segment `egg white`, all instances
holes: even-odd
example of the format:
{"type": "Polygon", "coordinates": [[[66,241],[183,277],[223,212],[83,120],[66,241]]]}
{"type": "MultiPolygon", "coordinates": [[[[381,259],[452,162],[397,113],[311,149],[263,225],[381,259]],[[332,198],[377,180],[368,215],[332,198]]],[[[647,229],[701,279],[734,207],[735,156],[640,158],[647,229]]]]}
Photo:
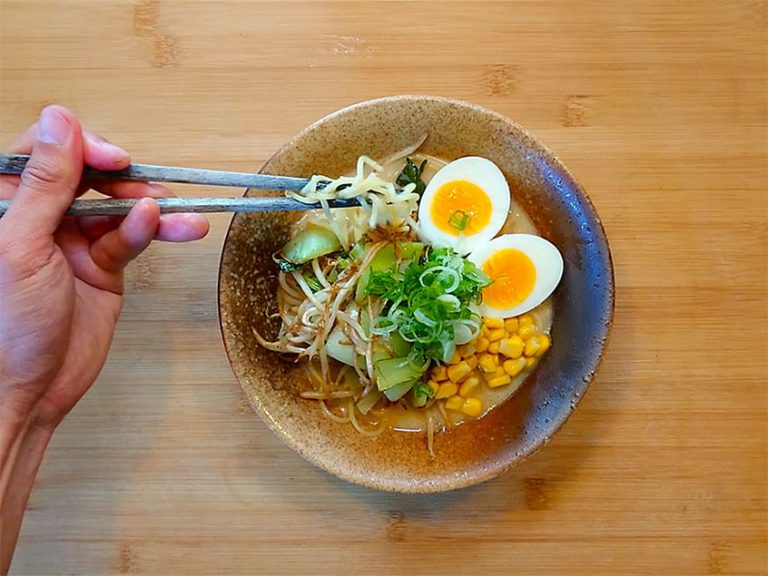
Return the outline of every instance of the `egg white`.
{"type": "Polygon", "coordinates": [[[488,159],[470,156],[458,159],[449,163],[437,172],[427,185],[419,204],[419,227],[422,240],[440,246],[450,246],[461,254],[466,254],[484,245],[500,231],[508,215],[510,203],[510,194],[509,187],[501,170],[488,159]],[[471,235],[452,235],[439,229],[431,218],[431,208],[437,191],[443,184],[459,180],[465,180],[481,188],[486,194],[491,202],[492,210],[490,221],[486,227],[471,235]]]}
{"type": "Polygon", "coordinates": [[[529,234],[507,234],[494,239],[468,256],[468,260],[482,269],[485,262],[500,250],[509,249],[516,249],[527,255],[532,262],[536,272],[536,276],[533,288],[527,297],[516,306],[502,309],[493,307],[485,303],[481,304],[481,311],[484,316],[507,318],[520,315],[540,305],[554,290],[560,282],[563,272],[563,258],[559,251],[553,244],[541,237],[529,234]]]}

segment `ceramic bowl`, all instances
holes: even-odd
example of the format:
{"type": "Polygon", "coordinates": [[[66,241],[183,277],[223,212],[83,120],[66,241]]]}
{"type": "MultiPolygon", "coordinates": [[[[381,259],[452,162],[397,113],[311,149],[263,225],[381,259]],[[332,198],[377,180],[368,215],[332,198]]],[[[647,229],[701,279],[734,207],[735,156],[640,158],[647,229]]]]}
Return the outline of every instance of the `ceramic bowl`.
{"type": "MultiPolygon", "coordinates": [[[[286,242],[289,227],[298,213],[242,214],[234,216],[223,248],[219,280],[220,324],[230,364],[250,403],[272,431],[303,457],[340,478],[376,489],[403,492],[436,492],[464,487],[490,479],[512,467],[544,445],[571,414],[588,387],[603,354],[613,315],[614,287],[610,253],[602,225],[585,192],[553,154],[520,126],[497,113],[460,101],[424,96],[398,96],[363,102],[340,110],[318,121],[294,137],[264,165],[262,172],[307,177],[315,173],[334,176],[350,172],[361,153],[379,159],[407,146],[425,132],[429,133],[422,152],[448,160],[472,154],[488,158],[501,167],[514,197],[532,217],[541,235],[560,247],[565,263],[564,277],[554,295],[553,347],[516,393],[484,417],[435,436],[435,458],[430,458],[421,434],[388,431],[373,440],[357,434],[350,425],[336,424],[323,416],[315,401],[301,400],[298,392],[309,387],[304,371],[294,363],[258,346],[252,329],[274,336],[277,326],[270,316],[276,309],[277,269],[270,256],[286,242]]],[[[248,190],[247,196],[265,192],[248,190]]]]}

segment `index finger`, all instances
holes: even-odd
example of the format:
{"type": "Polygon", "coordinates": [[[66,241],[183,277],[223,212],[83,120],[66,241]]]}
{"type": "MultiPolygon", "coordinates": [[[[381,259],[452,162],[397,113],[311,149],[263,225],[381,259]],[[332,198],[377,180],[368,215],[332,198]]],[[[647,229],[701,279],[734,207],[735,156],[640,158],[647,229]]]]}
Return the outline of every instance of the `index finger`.
{"type": "MultiPolygon", "coordinates": [[[[127,151],[109,142],[100,135],[89,130],[83,128],[83,160],[86,165],[99,170],[118,170],[126,168],[131,162],[130,156],[127,151]]],[[[36,122],[12,141],[7,148],[9,152],[20,154],[30,154],[39,128],[36,122]]]]}
{"type": "MultiPolygon", "coordinates": [[[[87,130],[82,130],[83,138],[83,163],[89,166],[101,170],[118,170],[123,169],[130,165],[131,160],[129,154],[123,149],[108,142],[98,134],[87,130]]],[[[10,143],[8,147],[9,152],[20,154],[30,154],[36,137],[38,126],[36,122],[10,143]]],[[[20,180],[19,176],[5,175],[0,177],[0,199],[6,200],[12,198],[20,180]]],[[[82,181],[75,196],[79,196],[87,191],[92,185],[82,181]]]]}

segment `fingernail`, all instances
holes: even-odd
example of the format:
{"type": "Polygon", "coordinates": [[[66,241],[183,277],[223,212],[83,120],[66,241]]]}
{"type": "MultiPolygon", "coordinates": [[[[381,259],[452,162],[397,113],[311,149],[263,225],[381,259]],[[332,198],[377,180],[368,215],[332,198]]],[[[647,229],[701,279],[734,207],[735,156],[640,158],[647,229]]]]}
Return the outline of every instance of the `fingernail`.
{"type": "Polygon", "coordinates": [[[67,140],[71,132],[71,128],[70,124],[62,114],[54,108],[48,107],[42,111],[38,125],[38,139],[41,141],[56,144],[64,144],[67,140]]]}
{"type": "Polygon", "coordinates": [[[169,192],[167,188],[160,184],[148,183],[147,186],[147,197],[158,199],[159,198],[163,198],[169,196],[169,192]]]}
{"type": "Polygon", "coordinates": [[[126,151],[120,147],[105,141],[100,141],[99,145],[102,149],[111,154],[122,158],[126,158],[129,156],[127,151],[126,151]]]}

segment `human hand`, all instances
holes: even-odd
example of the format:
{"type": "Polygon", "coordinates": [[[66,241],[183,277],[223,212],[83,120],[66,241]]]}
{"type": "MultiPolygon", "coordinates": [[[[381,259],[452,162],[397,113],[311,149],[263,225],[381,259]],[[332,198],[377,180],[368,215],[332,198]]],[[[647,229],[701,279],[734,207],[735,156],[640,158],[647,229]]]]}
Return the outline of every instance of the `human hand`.
{"type": "Polygon", "coordinates": [[[64,108],[52,105],[42,112],[39,123],[32,127],[11,146],[12,152],[32,154],[22,178],[4,177],[0,184],[0,198],[13,200],[10,209],[0,220],[0,363],[3,403],[10,402],[14,411],[24,414],[35,408],[36,418],[54,427],[93,383],[104,363],[123,300],[123,268],[155,239],[185,242],[203,237],[209,225],[203,216],[189,214],[161,216],[154,198],[172,195],[162,186],[136,182],[96,184],[95,189],[114,197],[146,197],[125,217],[63,218],[64,212],[76,195],[86,190],[79,184],[84,163],[100,170],[120,170],[131,163],[127,152],[82,129],[72,114],[64,108]]]}
{"type": "Polygon", "coordinates": [[[96,190],[116,198],[142,198],[126,217],[64,218],[64,213],[74,198],[88,189],[80,181],[84,164],[100,170],[119,170],[131,164],[127,152],[82,129],[76,118],[62,106],[44,108],[39,121],[9,147],[14,153],[32,153],[22,177],[1,177],[0,198],[11,199],[11,206],[0,220],[0,510],[2,514],[0,573],[7,572],[28,495],[50,434],[93,383],[104,364],[123,301],[123,269],[155,239],[182,242],[201,238],[208,232],[208,222],[203,216],[191,214],[160,215],[155,198],[172,195],[164,186],[138,182],[93,184],[96,190]]]}

